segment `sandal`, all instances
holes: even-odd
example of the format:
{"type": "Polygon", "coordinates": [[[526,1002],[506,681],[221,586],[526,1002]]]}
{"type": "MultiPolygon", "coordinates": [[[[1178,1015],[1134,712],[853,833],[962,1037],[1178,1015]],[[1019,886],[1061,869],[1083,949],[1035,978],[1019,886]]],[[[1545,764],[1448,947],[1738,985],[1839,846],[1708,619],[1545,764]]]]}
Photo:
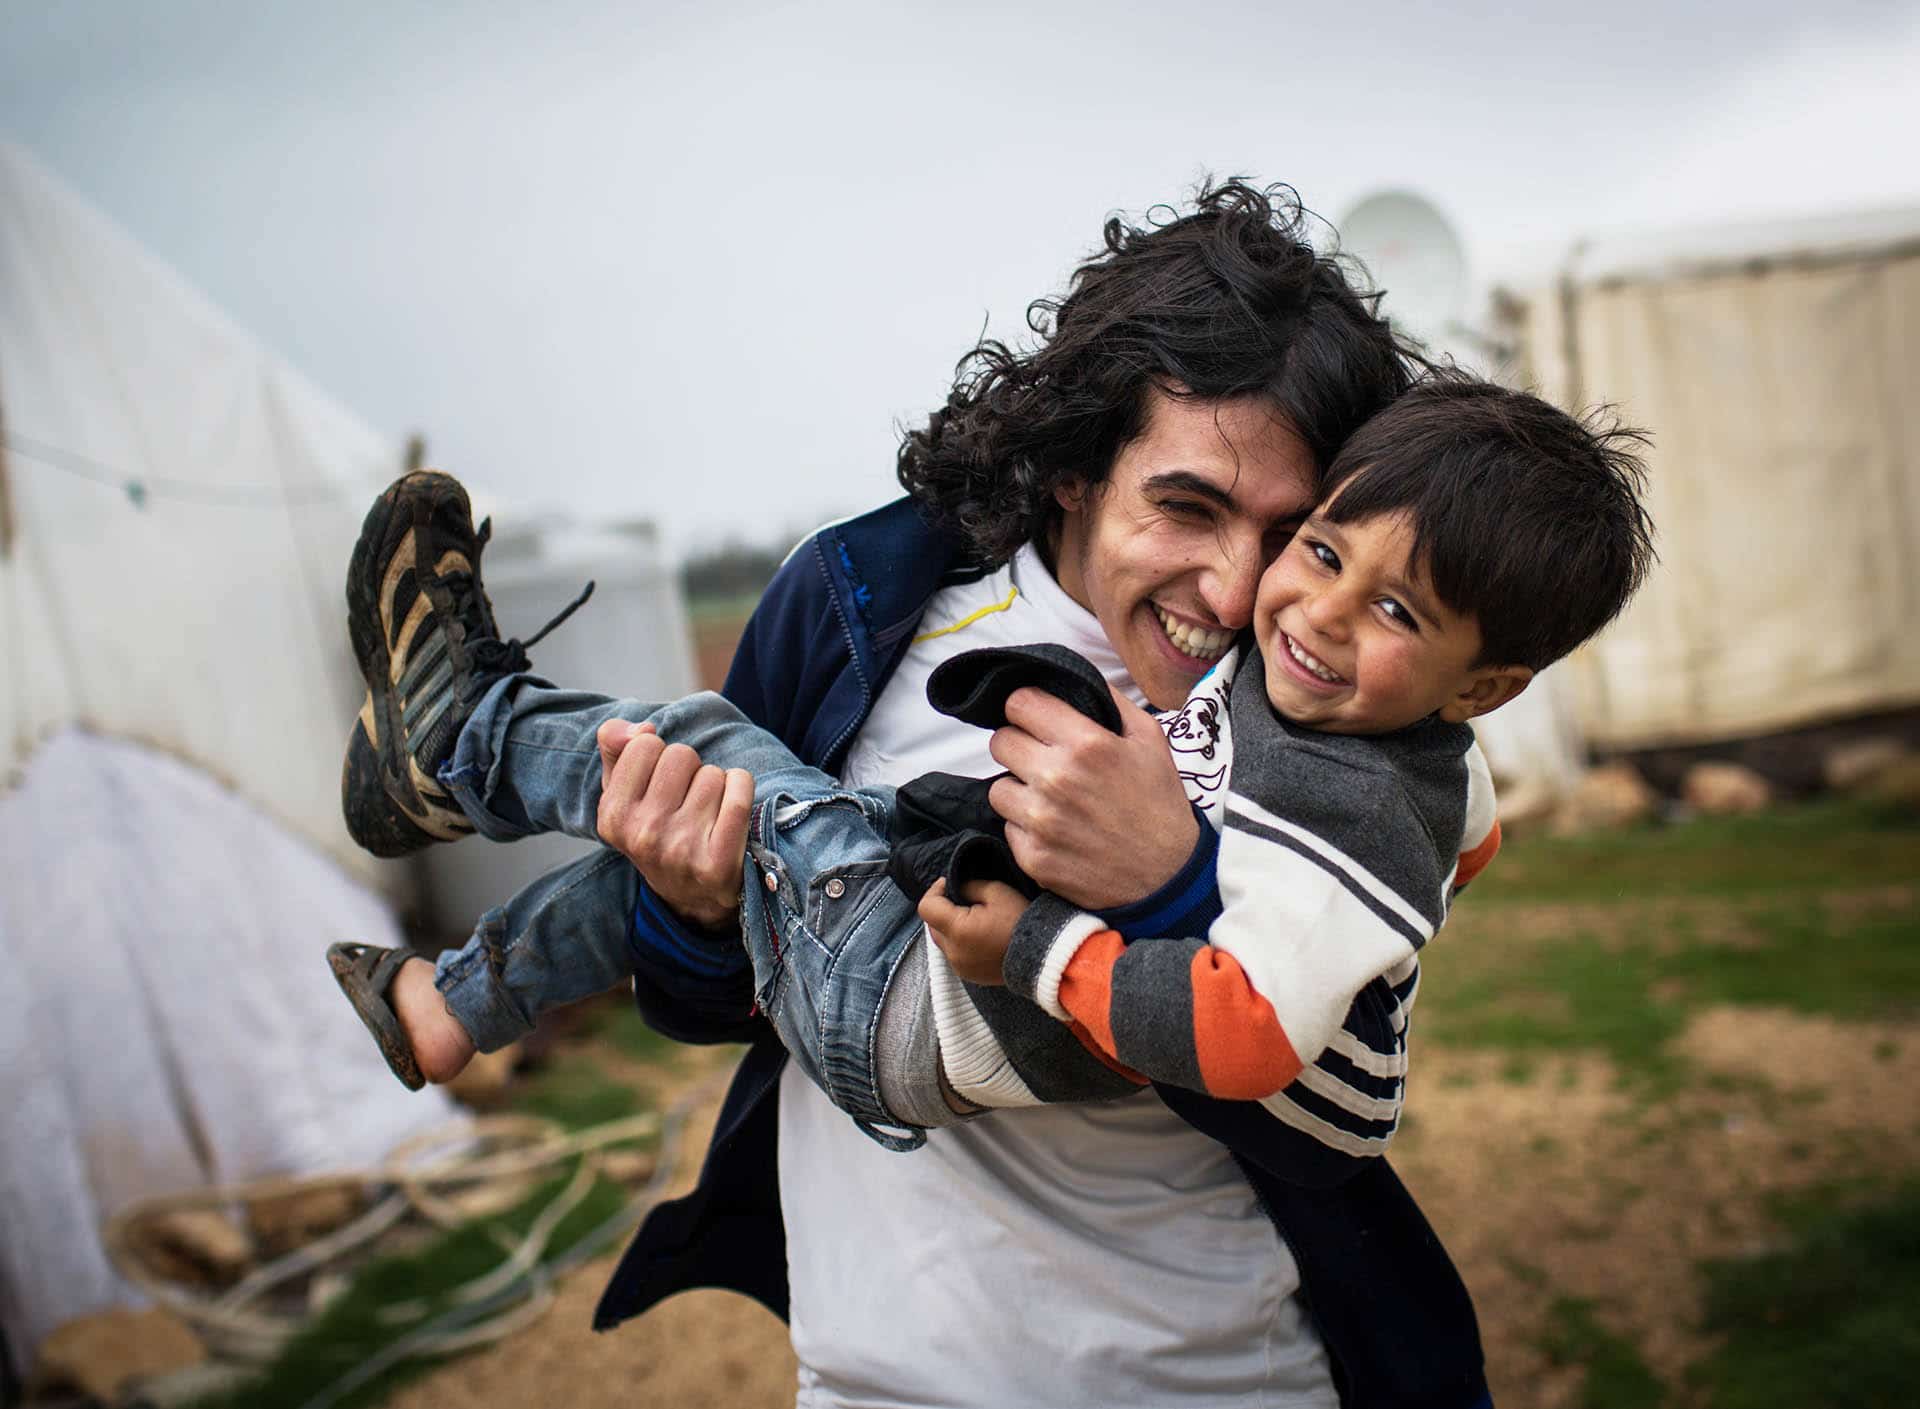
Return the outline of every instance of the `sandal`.
{"type": "Polygon", "coordinates": [[[413,951],[359,943],[335,943],[328,948],[327,959],[338,984],[373,1037],[392,1073],[410,1090],[420,1090],[426,1084],[410,1044],[386,995],[404,962],[416,956],[413,951]]]}

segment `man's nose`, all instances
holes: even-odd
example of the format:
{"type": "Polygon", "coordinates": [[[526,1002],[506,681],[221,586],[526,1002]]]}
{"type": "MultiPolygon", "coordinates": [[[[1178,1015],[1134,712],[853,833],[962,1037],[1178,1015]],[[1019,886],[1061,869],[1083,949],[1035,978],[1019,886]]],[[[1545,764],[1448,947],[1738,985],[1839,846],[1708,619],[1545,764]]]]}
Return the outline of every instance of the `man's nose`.
{"type": "Polygon", "coordinates": [[[1236,630],[1248,625],[1252,619],[1259,581],[1265,566],[1260,544],[1222,541],[1215,559],[1201,579],[1201,594],[1207,608],[1222,626],[1236,630]]]}

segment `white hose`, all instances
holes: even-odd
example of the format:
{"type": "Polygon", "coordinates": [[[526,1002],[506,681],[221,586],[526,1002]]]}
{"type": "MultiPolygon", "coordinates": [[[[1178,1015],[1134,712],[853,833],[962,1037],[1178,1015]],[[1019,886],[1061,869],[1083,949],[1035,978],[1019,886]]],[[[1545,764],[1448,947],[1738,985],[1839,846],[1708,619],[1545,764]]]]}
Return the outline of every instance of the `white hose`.
{"type": "Polygon", "coordinates": [[[127,1280],[192,1326],[215,1357],[259,1364],[270,1362],[313,1315],[272,1313],[254,1306],[268,1291],[294,1278],[312,1274],[379,1238],[411,1211],[446,1229],[472,1221],[442,1190],[524,1182],[536,1171],[577,1157],[575,1174],[517,1239],[495,1234],[506,1255],[500,1264],[448,1293],[450,1308],[431,1323],[414,1328],[310,1401],[308,1409],[320,1409],[408,1357],[446,1354],[494,1341],[537,1320],[552,1303],[551,1279],[639,1221],[668,1188],[676,1165],[679,1129],[690,1110],[712,1094],[710,1082],[678,1100],[663,1119],[648,1112],[569,1133],[543,1118],[510,1115],[465,1119],[404,1142],[379,1169],[294,1179],[274,1178],[198,1189],[140,1200],[111,1217],[103,1231],[104,1248],[127,1280]],[[349,1223],[248,1273],[232,1287],[211,1298],[157,1275],[139,1256],[135,1232],[143,1221],[170,1211],[226,1206],[346,1184],[366,1189],[373,1205],[349,1223]],[[653,1178],[638,1195],[561,1257],[541,1261],[556,1227],[590,1192],[607,1146],[656,1133],[662,1135],[653,1178]]]}

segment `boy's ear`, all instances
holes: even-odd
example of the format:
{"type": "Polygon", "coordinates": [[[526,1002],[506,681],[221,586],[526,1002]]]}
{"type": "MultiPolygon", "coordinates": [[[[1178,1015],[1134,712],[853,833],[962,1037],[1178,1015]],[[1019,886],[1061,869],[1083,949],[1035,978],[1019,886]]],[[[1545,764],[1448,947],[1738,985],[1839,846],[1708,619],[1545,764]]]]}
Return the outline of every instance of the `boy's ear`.
{"type": "Polygon", "coordinates": [[[1439,710],[1441,717],[1449,722],[1463,723],[1501,707],[1522,693],[1536,673],[1531,668],[1522,666],[1497,666],[1483,668],[1474,672],[1466,686],[1439,710]]]}

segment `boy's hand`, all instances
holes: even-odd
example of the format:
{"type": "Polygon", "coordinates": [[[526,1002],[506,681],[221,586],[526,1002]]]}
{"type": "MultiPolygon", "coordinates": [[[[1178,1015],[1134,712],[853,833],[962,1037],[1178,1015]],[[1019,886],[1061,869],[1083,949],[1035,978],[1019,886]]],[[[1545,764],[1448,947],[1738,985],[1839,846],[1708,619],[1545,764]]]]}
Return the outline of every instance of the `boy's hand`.
{"type": "Polygon", "coordinates": [[[927,923],[936,944],[960,978],[985,986],[1003,986],[1003,963],[1015,925],[1029,905],[1025,896],[1009,885],[996,881],[970,882],[963,894],[964,904],[956,904],[947,897],[944,878],[926,892],[917,908],[920,918],[927,923]]]}
{"type": "Polygon", "coordinates": [[[747,771],[703,765],[692,747],[665,744],[651,725],[610,719],[597,733],[602,775],[602,793],[596,819],[601,840],[627,856],[665,904],[688,922],[705,929],[727,929],[736,926],[746,837],[753,798],[753,778],[747,771]]]}

